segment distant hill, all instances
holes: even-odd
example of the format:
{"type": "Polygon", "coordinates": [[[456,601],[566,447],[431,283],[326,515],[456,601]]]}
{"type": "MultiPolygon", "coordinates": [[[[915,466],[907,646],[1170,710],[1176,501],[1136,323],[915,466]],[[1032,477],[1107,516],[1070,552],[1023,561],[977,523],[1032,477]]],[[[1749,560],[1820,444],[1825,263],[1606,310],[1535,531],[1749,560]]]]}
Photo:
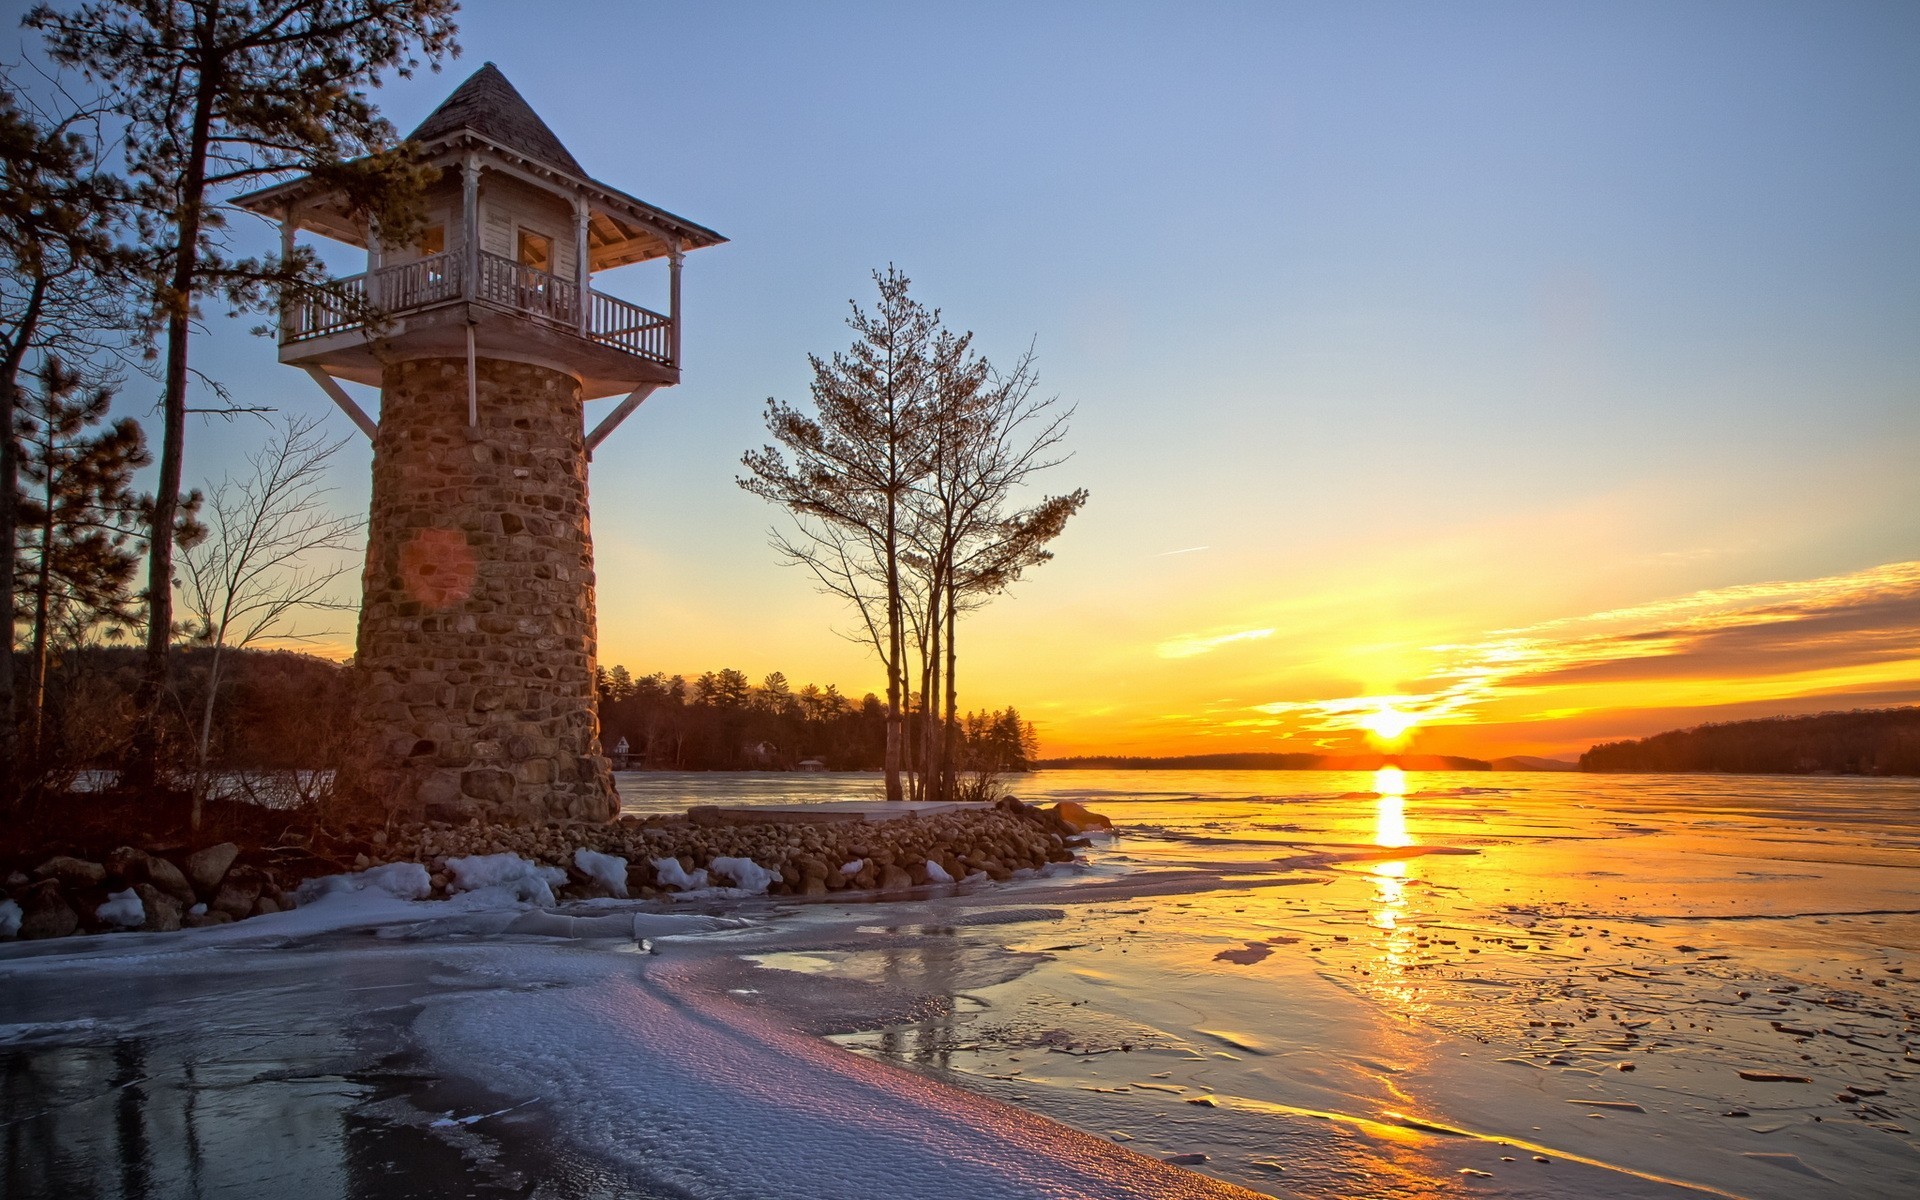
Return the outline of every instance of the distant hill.
{"type": "Polygon", "coordinates": [[[1582,769],[1578,762],[1525,755],[1517,755],[1498,758],[1491,761],[1491,768],[1496,771],[1518,772],[1576,772],[1582,769]]]}
{"type": "Polygon", "coordinates": [[[1396,765],[1409,770],[1483,771],[1493,769],[1487,761],[1456,756],[1426,755],[1320,755],[1300,753],[1229,753],[1162,757],[1116,756],[1088,756],[1041,760],[1034,765],[1042,769],[1211,770],[1374,770],[1386,765],[1396,765]]]}
{"type": "Polygon", "coordinates": [[[1920,775],[1920,706],[1772,718],[1708,725],[1663,733],[1642,739],[1596,745],[1581,756],[1580,769],[1597,772],[1712,772],[1778,774],[1920,775]]]}

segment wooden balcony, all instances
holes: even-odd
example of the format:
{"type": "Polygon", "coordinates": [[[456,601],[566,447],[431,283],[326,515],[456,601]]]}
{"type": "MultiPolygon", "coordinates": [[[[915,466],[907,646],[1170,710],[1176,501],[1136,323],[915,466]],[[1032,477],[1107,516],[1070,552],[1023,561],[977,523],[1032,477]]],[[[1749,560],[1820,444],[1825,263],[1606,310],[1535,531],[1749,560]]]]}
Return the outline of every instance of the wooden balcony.
{"type": "Polygon", "coordinates": [[[290,303],[281,310],[280,360],[302,366],[317,365],[356,381],[378,383],[378,362],[398,351],[466,352],[447,335],[463,328],[477,337],[477,350],[556,359],[581,376],[589,397],[624,392],[641,383],[672,384],[679,378],[674,318],[591,289],[582,290],[579,283],[483,250],[470,258],[464,247],[332,281],[323,290],[290,303]]]}

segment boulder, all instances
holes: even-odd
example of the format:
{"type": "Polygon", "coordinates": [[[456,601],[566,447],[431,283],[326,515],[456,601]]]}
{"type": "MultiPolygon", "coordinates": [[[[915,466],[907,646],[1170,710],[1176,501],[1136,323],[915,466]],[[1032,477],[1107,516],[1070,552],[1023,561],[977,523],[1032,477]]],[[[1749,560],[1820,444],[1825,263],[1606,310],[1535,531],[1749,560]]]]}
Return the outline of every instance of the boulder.
{"type": "Polygon", "coordinates": [[[143,881],[134,884],[133,889],[141,900],[145,914],[145,920],[141,927],[145,931],[170,932],[182,928],[183,905],[179,899],[148,882],[143,881]]]}
{"type": "Polygon", "coordinates": [[[64,855],[58,855],[49,859],[34,870],[33,877],[37,879],[53,879],[73,887],[85,887],[99,885],[105,878],[108,869],[101,864],[64,855]]]}
{"type": "Polygon", "coordinates": [[[190,913],[181,921],[185,928],[196,928],[227,924],[232,922],[235,918],[229,913],[221,911],[211,911],[203,913],[190,913]]]}
{"type": "Polygon", "coordinates": [[[182,871],[168,860],[131,847],[121,847],[108,856],[108,870],[132,883],[147,882],[178,899],[185,905],[194,904],[196,897],[192,885],[182,871]]]}
{"type": "Polygon", "coordinates": [[[238,867],[229,872],[209,906],[210,912],[227,914],[231,919],[243,919],[251,913],[263,890],[263,881],[258,872],[250,868],[238,867]]]}
{"type": "Polygon", "coordinates": [[[197,895],[209,898],[213,896],[240,852],[235,843],[227,842],[196,852],[187,859],[185,872],[197,895]]]}
{"type": "Polygon", "coordinates": [[[1075,801],[1062,801],[1053,808],[1053,816],[1062,827],[1072,834],[1111,830],[1113,826],[1109,818],[1091,811],[1075,801]]]}
{"type": "Polygon", "coordinates": [[[56,880],[49,879],[36,887],[29,893],[24,903],[19,935],[23,939],[51,938],[68,936],[76,932],[79,926],[79,916],[67,902],[56,880]]]}
{"type": "Polygon", "coordinates": [[[907,890],[914,886],[914,881],[908,872],[894,865],[889,864],[883,868],[883,872],[879,880],[879,889],[883,892],[894,892],[907,890]]]}

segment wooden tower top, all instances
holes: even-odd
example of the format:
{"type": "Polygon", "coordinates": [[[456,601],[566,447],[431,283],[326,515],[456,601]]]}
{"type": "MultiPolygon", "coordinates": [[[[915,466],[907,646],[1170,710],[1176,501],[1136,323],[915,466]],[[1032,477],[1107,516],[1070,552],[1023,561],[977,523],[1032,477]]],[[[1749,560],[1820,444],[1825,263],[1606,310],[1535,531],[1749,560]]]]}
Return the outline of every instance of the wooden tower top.
{"type": "Polygon", "coordinates": [[[410,136],[425,163],[441,170],[426,194],[427,225],[413,245],[385,243],[344,194],[315,176],[298,177],[242,197],[236,204],[280,222],[286,249],[301,228],[369,252],[366,272],[330,281],[324,293],[288,305],[281,316],[280,361],[360,382],[378,384],[382,365],[403,358],[470,354],[545,363],[579,377],[585,399],[668,386],[679,380],[679,275],[684,252],[725,242],[721,235],[592,178],[498,68],[488,62],[456,88],[410,136]],[[591,289],[592,273],[662,258],[670,264],[669,312],[658,313],[591,289]]]}

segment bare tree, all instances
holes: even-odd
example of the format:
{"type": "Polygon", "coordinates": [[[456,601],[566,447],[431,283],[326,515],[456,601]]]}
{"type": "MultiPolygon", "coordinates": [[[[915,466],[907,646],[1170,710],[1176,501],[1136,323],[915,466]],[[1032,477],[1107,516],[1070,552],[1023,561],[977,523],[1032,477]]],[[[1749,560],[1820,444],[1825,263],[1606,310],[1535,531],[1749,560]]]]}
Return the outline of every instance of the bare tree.
{"type": "Polygon", "coordinates": [[[353,567],[351,555],[362,526],[357,518],[337,515],[326,501],[332,489],[322,483],[327,463],[346,442],[325,440],[318,420],[292,417],[265,447],[248,458],[249,470],[214,487],[206,504],[207,536],[182,554],[183,601],[192,618],[194,640],[212,650],[196,736],[191,825],[198,830],[209,779],[213,719],[221,677],[222,653],[227,647],[244,648],[263,639],[299,640],[317,635],[294,626],[296,616],[317,611],[350,610],[354,605],[331,594],[335,583],[353,567]]]}
{"type": "Polygon", "coordinates": [[[770,445],[742,457],[750,475],[738,481],[742,487],[786,508],[796,521],[794,536],[776,535],[775,545],[793,561],[806,565],[826,590],[854,602],[862,628],[887,672],[886,794],[889,800],[905,799],[900,771],[905,747],[903,694],[907,686],[907,636],[901,584],[902,522],[910,489],[928,472],[932,448],[929,439],[930,386],[939,314],[910,298],[908,277],[893,268],[874,274],[881,298],[871,313],[854,304],[848,324],[857,334],[851,349],[825,360],[811,355],[813,415],[770,398],[766,412],[768,430],[787,452],[770,445]]]}
{"type": "Polygon", "coordinates": [[[908,279],[892,268],[875,276],[882,300],[872,315],[857,308],[850,324],[859,336],[852,350],[827,362],[813,357],[815,416],[769,400],[767,427],[792,457],[770,446],[744,456],[744,488],[785,507],[794,519],[790,529],[775,531],[772,544],[787,560],[806,566],[822,590],[849,603],[856,616],[854,639],[872,645],[888,672],[888,799],[904,798],[900,768],[918,769],[907,783],[916,799],[952,793],[952,746],[957,743],[957,613],[1007,589],[1026,570],[1052,557],[1047,547],[1088,499],[1084,489],[1013,510],[1016,497],[1036,474],[1058,464],[1072,409],[1034,395],[1037,383],[1030,352],[1003,375],[973,349],[973,336],[944,329],[940,314],[908,296],[908,279]],[[917,700],[918,738],[907,740],[917,700]]]}

